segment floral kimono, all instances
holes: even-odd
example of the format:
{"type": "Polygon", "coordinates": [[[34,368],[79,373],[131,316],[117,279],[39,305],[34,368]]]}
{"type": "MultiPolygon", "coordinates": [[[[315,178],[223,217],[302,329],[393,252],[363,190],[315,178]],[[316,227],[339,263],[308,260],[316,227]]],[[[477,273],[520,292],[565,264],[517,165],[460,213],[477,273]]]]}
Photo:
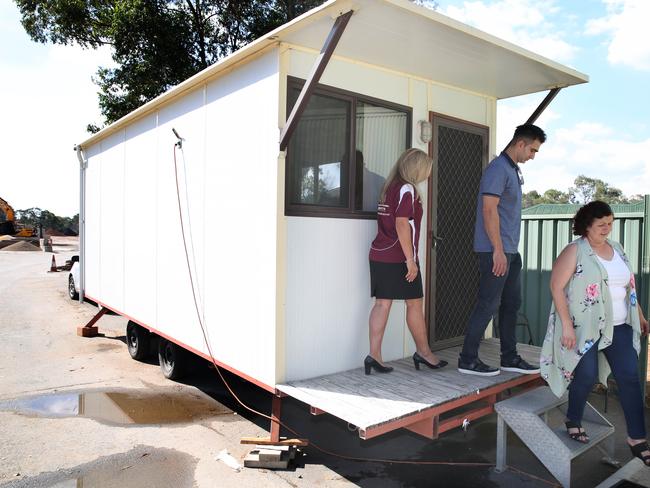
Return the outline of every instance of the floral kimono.
{"type": "MultiPolygon", "coordinates": [[[[613,336],[612,307],[609,290],[607,273],[586,238],[579,238],[570,245],[577,245],[577,259],[575,271],[565,288],[569,311],[573,322],[576,335],[576,347],[570,350],[561,345],[562,331],[562,323],[553,302],[551,309],[547,331],[542,348],[540,360],[541,375],[558,397],[563,395],[573,378],[573,373],[582,356],[600,339],[598,346],[599,352],[598,356],[599,382],[605,385],[611,371],[602,349],[611,345],[613,336]]],[[[636,294],[634,276],[627,257],[619,243],[607,241],[621,257],[630,270],[630,281],[627,287],[626,301],[628,308],[627,323],[633,328],[633,347],[639,354],[640,346],[640,324],[636,304],[636,294]]]]}

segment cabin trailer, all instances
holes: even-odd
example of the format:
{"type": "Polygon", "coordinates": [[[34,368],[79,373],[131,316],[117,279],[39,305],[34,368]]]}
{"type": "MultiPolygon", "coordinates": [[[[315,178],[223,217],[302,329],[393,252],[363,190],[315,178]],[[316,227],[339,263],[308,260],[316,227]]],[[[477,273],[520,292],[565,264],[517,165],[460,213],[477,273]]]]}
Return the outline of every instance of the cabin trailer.
{"type": "MultiPolygon", "coordinates": [[[[462,342],[466,319],[472,307],[471,278],[461,283],[457,276],[476,276],[472,240],[476,195],[482,169],[496,152],[496,100],[550,90],[538,113],[559,89],[589,81],[586,75],[406,0],[331,0],[226,57],[79,144],[81,199],[80,293],[159,336],[201,356],[279,396],[287,393],[311,405],[313,413],[334,412],[339,399],[316,405],[296,389],[304,381],[345,373],[367,383],[377,376],[365,377],[360,367],[368,349],[368,314],[370,309],[368,248],[376,233],[376,197],[388,171],[403,150],[414,146],[430,153],[435,163],[430,181],[420,189],[425,209],[419,249],[431,346],[436,350],[452,350],[462,342]]],[[[384,361],[405,361],[415,350],[406,325],[404,303],[394,302],[383,344],[384,361]]],[[[375,425],[409,426],[414,414],[399,413],[375,425]]],[[[414,407],[419,422],[431,402],[414,407]]],[[[341,412],[340,417],[359,426],[364,422],[341,412]]],[[[422,382],[439,372],[419,372],[422,382]]],[[[466,378],[446,378],[447,382],[467,383],[466,378]]],[[[455,374],[454,361],[444,374],[455,374]]]]}

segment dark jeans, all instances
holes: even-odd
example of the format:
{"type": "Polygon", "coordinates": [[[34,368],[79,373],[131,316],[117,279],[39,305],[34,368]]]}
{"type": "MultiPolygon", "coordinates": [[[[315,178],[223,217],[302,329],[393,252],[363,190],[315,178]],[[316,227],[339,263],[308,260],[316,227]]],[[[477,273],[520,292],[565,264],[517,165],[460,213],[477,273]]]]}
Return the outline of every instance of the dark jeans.
{"type": "MultiPolygon", "coordinates": [[[[644,439],[646,435],[644,416],[644,408],[638,371],[638,356],[633,347],[632,334],[632,329],[629,324],[614,326],[614,331],[612,344],[603,350],[617,384],[619,395],[625,418],[629,437],[633,439],[644,439]]],[[[567,418],[571,421],[579,423],[582,418],[586,401],[598,377],[598,341],[581,358],[574,372],[574,377],[569,388],[569,401],[567,413],[567,418]]]]}
{"type": "Polygon", "coordinates": [[[507,253],[506,256],[508,264],[505,276],[496,277],[492,272],[493,262],[493,253],[478,253],[480,277],[477,301],[469,320],[462,351],[459,358],[465,363],[470,363],[478,357],[479,344],[491,319],[498,311],[499,323],[499,333],[501,348],[501,360],[507,362],[512,360],[517,356],[515,331],[517,319],[517,313],[521,304],[521,289],[520,280],[522,264],[520,253],[507,253]]]}

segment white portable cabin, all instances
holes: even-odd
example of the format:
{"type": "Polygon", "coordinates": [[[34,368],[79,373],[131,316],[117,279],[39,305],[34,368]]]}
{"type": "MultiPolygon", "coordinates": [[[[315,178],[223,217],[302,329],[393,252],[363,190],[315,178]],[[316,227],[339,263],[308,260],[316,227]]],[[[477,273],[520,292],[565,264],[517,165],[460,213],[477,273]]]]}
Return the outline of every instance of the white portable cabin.
{"type": "MultiPolygon", "coordinates": [[[[443,295],[456,292],[453,276],[465,267],[473,274],[471,239],[478,178],[489,156],[496,153],[496,100],[537,92],[551,91],[588,81],[581,73],[405,0],[331,0],[242,48],[77,145],[84,159],[81,172],[82,292],[87,297],[198,354],[209,357],[202,324],[215,362],[272,392],[278,384],[359,368],[368,350],[368,313],[373,303],[369,295],[368,249],[377,231],[372,199],[398,154],[412,146],[431,153],[436,163],[430,183],[421,187],[425,211],[419,250],[426,290],[426,310],[433,348],[459,343],[468,306],[443,295]],[[423,122],[432,122],[432,143],[422,142],[423,122]],[[294,105],[303,104],[290,131],[286,128],[294,105]],[[180,149],[174,131],[183,139],[180,149]]],[[[394,303],[383,343],[383,359],[389,361],[407,357],[414,352],[401,301],[394,303]]]]}

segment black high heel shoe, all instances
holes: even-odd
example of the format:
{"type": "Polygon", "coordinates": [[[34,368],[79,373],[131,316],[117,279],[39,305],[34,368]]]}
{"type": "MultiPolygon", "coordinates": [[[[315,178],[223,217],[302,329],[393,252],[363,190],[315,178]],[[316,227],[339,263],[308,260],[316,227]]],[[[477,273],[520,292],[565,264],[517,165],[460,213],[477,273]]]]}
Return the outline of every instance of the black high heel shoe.
{"type": "Polygon", "coordinates": [[[434,364],[430,363],[416,352],[415,352],[413,356],[413,360],[416,371],[420,369],[420,364],[423,364],[427,366],[432,369],[438,369],[442,368],[448,364],[448,362],[444,360],[440,359],[438,363],[434,364]]]}
{"type": "Polygon", "coordinates": [[[365,374],[370,376],[372,368],[379,373],[388,373],[394,370],[392,367],[382,365],[371,356],[367,355],[364,361],[365,374]]]}

